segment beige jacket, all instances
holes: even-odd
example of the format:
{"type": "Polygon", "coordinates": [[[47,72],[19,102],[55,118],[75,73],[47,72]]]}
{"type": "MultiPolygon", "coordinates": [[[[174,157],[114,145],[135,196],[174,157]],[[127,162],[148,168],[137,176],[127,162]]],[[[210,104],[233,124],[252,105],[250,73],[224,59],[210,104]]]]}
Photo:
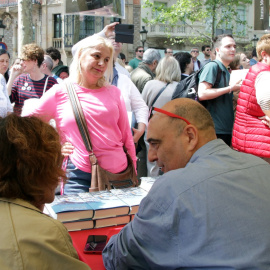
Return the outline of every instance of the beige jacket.
{"type": "Polygon", "coordinates": [[[78,259],[77,253],[72,244],[71,239],[65,227],[58,221],[44,214],[38,209],[29,203],[25,201],[18,199],[11,200],[11,199],[0,198],[0,227],[2,234],[0,241],[0,270],[59,270],[63,269],[68,270],[89,270],[90,268],[78,259]]]}

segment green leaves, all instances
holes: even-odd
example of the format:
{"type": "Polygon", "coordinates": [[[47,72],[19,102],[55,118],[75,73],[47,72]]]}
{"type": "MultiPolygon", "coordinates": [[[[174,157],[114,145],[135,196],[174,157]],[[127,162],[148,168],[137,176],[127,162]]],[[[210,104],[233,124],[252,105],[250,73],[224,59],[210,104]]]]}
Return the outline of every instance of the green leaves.
{"type": "MultiPolygon", "coordinates": [[[[160,2],[153,2],[150,0],[144,0],[143,8],[149,11],[146,14],[142,21],[148,25],[159,24],[163,24],[167,27],[171,27],[185,23],[189,31],[190,35],[189,40],[193,38],[200,39],[208,39],[209,42],[215,37],[216,28],[225,29],[232,29],[232,31],[236,31],[237,26],[242,25],[247,25],[246,18],[245,16],[240,18],[238,11],[238,7],[244,7],[252,3],[252,0],[196,0],[198,1],[190,0],[176,0],[174,4],[170,6],[160,2]],[[203,25],[202,29],[198,29],[197,25],[203,25]]],[[[171,34],[172,41],[177,44],[179,39],[171,34]]]]}

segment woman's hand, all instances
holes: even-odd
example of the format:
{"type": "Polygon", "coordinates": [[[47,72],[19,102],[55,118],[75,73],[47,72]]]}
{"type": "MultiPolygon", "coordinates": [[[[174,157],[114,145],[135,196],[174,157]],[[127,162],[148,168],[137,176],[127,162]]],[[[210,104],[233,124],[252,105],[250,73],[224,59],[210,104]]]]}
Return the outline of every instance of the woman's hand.
{"type": "Polygon", "coordinates": [[[7,88],[8,94],[10,97],[12,90],[12,85],[14,81],[17,77],[23,73],[23,70],[21,65],[20,64],[16,64],[15,66],[14,64],[10,70],[10,74],[9,79],[7,84],[7,88]]]}
{"type": "Polygon", "coordinates": [[[115,34],[115,25],[119,24],[119,22],[114,22],[110,24],[105,26],[103,30],[105,34],[105,35],[107,38],[115,34]]]}
{"type": "Polygon", "coordinates": [[[62,146],[61,153],[62,151],[62,155],[66,157],[73,153],[74,147],[71,143],[67,142],[65,142],[62,146]]]}

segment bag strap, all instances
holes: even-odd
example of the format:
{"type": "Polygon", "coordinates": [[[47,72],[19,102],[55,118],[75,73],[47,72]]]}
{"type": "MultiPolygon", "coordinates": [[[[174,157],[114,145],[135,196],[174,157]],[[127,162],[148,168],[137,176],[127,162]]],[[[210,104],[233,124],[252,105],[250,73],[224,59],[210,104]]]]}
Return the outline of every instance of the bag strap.
{"type": "Polygon", "coordinates": [[[44,86],[43,92],[42,96],[45,92],[47,87],[49,77],[50,77],[52,76],[48,76],[46,79],[44,86]]]}
{"type": "Polygon", "coordinates": [[[151,104],[152,105],[148,108],[152,108],[155,103],[159,97],[167,87],[170,83],[168,83],[163,87],[162,87],[157,95],[151,104]]]}
{"type": "Polygon", "coordinates": [[[77,95],[73,85],[72,83],[65,80],[64,82],[66,86],[68,95],[70,100],[76,122],[82,138],[86,148],[88,152],[92,153],[92,155],[94,155],[90,138],[87,125],[86,122],[81,106],[80,102],[77,95]]]}
{"type": "Polygon", "coordinates": [[[212,61],[210,61],[216,63],[218,68],[218,71],[215,83],[214,82],[213,88],[217,88],[219,84],[221,79],[221,75],[223,74],[224,80],[224,85],[226,85],[226,76],[225,72],[223,72],[218,63],[214,60],[212,61]]]}

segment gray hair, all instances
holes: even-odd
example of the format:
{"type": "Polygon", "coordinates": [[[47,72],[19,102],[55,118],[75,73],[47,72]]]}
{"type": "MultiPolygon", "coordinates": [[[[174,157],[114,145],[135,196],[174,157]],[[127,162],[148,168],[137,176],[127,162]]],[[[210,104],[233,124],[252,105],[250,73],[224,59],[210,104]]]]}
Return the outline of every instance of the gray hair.
{"type": "Polygon", "coordinates": [[[151,64],[156,60],[158,62],[160,61],[161,57],[161,56],[158,50],[154,49],[148,49],[144,52],[142,62],[146,64],[151,64]]]}
{"type": "Polygon", "coordinates": [[[47,68],[51,71],[52,71],[53,67],[53,62],[52,58],[48,55],[44,55],[44,59],[43,63],[46,63],[47,68]]]}
{"type": "Polygon", "coordinates": [[[160,61],[156,69],[156,78],[154,79],[159,80],[168,83],[175,81],[179,82],[181,78],[181,73],[178,61],[172,56],[166,56],[160,61]]]}

